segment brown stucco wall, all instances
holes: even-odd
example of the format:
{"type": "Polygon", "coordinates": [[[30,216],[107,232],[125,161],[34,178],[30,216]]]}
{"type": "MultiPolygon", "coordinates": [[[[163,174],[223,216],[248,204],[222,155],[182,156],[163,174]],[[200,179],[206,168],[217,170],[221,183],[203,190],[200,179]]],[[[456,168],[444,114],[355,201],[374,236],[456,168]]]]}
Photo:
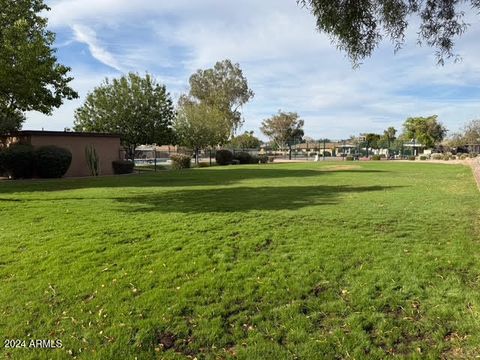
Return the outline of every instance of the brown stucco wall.
{"type": "Polygon", "coordinates": [[[94,146],[99,156],[100,164],[100,175],[109,175],[113,174],[112,161],[119,159],[121,147],[119,137],[104,136],[76,136],[72,134],[66,135],[41,135],[31,134],[30,139],[31,145],[35,147],[47,145],[53,145],[65,148],[70,150],[72,154],[72,161],[69,169],[64,177],[91,176],[85,155],[85,148],[90,145],[94,146]]]}

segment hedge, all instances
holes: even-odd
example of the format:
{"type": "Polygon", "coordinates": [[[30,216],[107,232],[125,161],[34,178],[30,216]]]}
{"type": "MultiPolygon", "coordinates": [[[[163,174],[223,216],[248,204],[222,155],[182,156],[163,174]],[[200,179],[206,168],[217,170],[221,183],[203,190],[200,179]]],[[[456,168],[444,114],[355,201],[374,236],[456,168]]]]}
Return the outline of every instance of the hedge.
{"type": "Polygon", "coordinates": [[[116,160],[112,162],[112,167],[115,175],[116,174],[128,174],[133,173],[134,168],[134,164],[135,165],[133,161],[123,160],[116,160]]]}
{"type": "Polygon", "coordinates": [[[35,172],[38,177],[45,178],[60,178],[65,175],[70,166],[72,158],[71,152],[67,149],[66,149],[52,145],[48,146],[44,146],[39,148],[34,151],[35,163],[35,172]]]}

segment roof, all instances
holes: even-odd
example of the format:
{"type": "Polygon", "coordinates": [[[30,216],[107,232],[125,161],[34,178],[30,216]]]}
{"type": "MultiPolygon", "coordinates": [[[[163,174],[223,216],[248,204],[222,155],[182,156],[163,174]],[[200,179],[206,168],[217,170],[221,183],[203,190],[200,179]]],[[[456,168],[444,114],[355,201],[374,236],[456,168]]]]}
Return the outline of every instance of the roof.
{"type": "Polygon", "coordinates": [[[121,136],[117,134],[108,133],[86,132],[81,132],[59,131],[53,131],[31,130],[26,130],[22,131],[11,132],[7,137],[30,136],[58,136],[81,137],[114,137],[118,138],[121,136]]]}

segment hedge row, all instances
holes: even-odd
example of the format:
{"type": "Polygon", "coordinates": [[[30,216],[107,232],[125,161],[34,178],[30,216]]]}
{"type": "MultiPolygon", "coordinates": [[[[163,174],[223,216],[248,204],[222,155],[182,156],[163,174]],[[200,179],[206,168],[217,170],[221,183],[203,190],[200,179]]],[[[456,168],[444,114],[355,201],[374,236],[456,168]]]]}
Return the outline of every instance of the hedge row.
{"type": "Polygon", "coordinates": [[[22,145],[18,144],[10,147],[0,152],[0,172],[14,179],[25,178],[29,178],[36,176],[43,178],[60,178],[66,173],[71,163],[72,155],[69,150],[55,146],[45,146],[35,149],[29,145],[22,145]]]}
{"type": "Polygon", "coordinates": [[[231,151],[227,150],[217,150],[215,158],[218,165],[243,164],[256,164],[260,163],[264,164],[268,162],[273,162],[273,158],[269,160],[269,157],[265,155],[254,156],[246,152],[239,152],[234,155],[231,151]]]}

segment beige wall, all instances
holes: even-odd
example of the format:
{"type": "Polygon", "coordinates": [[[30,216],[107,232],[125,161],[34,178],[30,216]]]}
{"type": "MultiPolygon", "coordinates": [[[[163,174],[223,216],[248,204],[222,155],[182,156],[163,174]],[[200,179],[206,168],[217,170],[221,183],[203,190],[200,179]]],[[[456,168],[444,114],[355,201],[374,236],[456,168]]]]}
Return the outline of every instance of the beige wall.
{"type": "Polygon", "coordinates": [[[69,169],[65,175],[65,177],[87,176],[91,175],[85,156],[85,148],[90,145],[94,146],[97,152],[100,162],[100,175],[109,175],[113,174],[112,161],[119,159],[121,147],[119,137],[94,136],[52,135],[39,135],[32,134],[30,140],[31,145],[35,147],[47,145],[53,145],[65,148],[70,150],[72,154],[72,161],[69,169]]]}

